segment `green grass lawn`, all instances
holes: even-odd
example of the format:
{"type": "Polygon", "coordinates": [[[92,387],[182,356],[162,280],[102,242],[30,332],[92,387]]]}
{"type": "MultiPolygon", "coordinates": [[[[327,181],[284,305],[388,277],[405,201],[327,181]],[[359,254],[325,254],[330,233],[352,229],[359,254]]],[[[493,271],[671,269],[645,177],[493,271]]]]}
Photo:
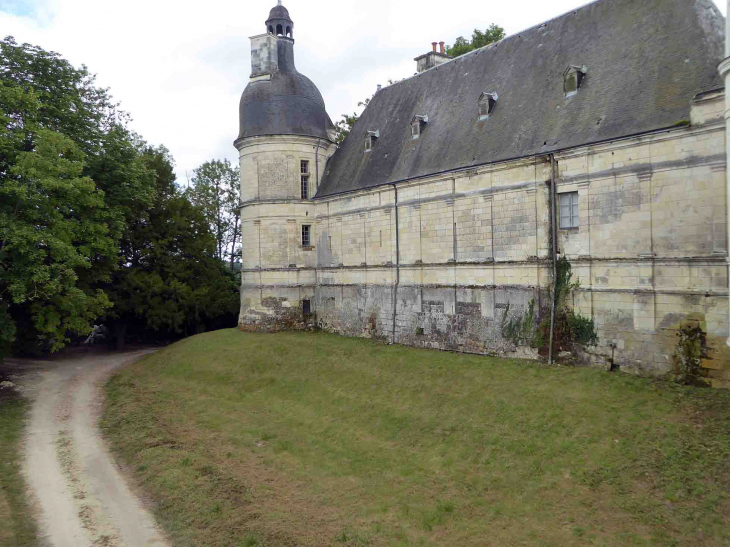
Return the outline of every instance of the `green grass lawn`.
{"type": "Polygon", "coordinates": [[[227,330],[198,336],[174,345],[131,366],[110,380],[103,426],[115,449],[132,469],[177,546],[421,546],[730,545],[730,392],[684,387],[587,369],[551,367],[529,362],[435,352],[322,334],[289,333],[256,335],[227,330]]]}
{"type": "Polygon", "coordinates": [[[0,394],[0,544],[4,547],[31,547],[36,545],[37,537],[35,524],[27,501],[25,486],[21,473],[20,445],[27,412],[30,404],[9,390],[2,390],[0,394]]]}

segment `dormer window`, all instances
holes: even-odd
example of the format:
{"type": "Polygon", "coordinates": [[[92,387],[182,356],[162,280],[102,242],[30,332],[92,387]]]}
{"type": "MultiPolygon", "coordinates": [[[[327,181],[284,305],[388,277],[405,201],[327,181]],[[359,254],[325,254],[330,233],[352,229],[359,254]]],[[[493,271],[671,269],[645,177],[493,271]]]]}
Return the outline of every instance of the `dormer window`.
{"type": "Polygon", "coordinates": [[[496,92],[489,93],[485,92],[479,96],[478,104],[479,120],[484,120],[488,118],[494,110],[496,106],[498,100],[498,96],[496,92]]]}
{"type": "Polygon", "coordinates": [[[588,69],[586,66],[574,66],[572,65],[566,69],[563,75],[564,79],[564,91],[566,97],[571,97],[577,94],[578,91],[581,87],[586,76],[588,69]]]}
{"type": "Polygon", "coordinates": [[[422,131],[425,126],[428,122],[428,115],[415,115],[411,122],[411,129],[412,139],[415,140],[419,138],[422,131]]]}
{"type": "Polygon", "coordinates": [[[367,131],[365,138],[365,151],[366,153],[371,151],[379,137],[379,130],[377,131],[367,131]]]}

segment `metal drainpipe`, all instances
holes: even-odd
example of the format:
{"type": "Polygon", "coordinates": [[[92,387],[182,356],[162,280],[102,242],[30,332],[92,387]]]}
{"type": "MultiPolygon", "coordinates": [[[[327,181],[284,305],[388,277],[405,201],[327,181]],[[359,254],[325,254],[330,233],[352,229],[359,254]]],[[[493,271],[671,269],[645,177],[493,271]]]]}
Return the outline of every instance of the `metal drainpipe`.
{"type": "Polygon", "coordinates": [[[321,139],[322,138],[318,138],[316,151],[315,155],[316,177],[315,186],[316,184],[315,193],[316,194],[320,180],[319,179],[319,157],[318,152],[320,147],[321,139]]]}
{"type": "Polygon", "coordinates": [[[556,314],[557,287],[558,283],[557,258],[558,251],[557,238],[557,212],[556,189],[556,162],[554,154],[549,154],[551,164],[550,183],[550,205],[552,241],[553,274],[554,282],[552,293],[551,320],[550,327],[549,350],[548,361],[550,365],[554,364],[554,330],[556,314]]]}
{"type": "MultiPolygon", "coordinates": [[[[726,29],[725,58],[719,65],[719,71],[725,86],[725,109],[726,131],[726,154],[730,164],[730,11],[726,20],[726,29]]],[[[726,213],[728,217],[727,227],[728,229],[728,242],[730,245],[730,170],[727,170],[727,192],[726,213]]],[[[727,1],[728,10],[730,10],[730,0],[727,1]]],[[[727,345],[730,346],[730,336],[727,340],[727,345]]],[[[728,262],[730,265],[730,256],[728,256],[728,262]]]]}
{"type": "Polygon", "coordinates": [[[393,300],[393,323],[392,332],[393,344],[396,344],[396,327],[397,305],[398,291],[400,278],[399,259],[399,224],[398,201],[398,191],[396,185],[392,184],[395,192],[395,228],[396,250],[396,279],[394,287],[393,300]]]}

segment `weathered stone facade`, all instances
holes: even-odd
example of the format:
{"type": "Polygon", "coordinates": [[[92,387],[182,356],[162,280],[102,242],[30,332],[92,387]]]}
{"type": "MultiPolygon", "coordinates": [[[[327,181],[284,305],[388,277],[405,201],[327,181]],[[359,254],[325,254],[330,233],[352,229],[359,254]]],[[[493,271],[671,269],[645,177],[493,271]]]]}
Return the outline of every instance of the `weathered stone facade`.
{"type": "Polygon", "coordinates": [[[312,182],[318,185],[337,146],[325,138],[291,135],[250,137],[240,140],[244,235],[241,328],[275,330],[286,326],[303,327],[302,309],[306,302],[320,327],[328,331],[435,349],[530,357],[535,351],[517,347],[502,336],[503,316],[521,317],[533,299],[538,310],[548,308],[553,276],[551,215],[564,194],[577,192],[578,226],[557,230],[557,252],[568,259],[582,286],[572,294],[572,307],[595,321],[600,343],[582,356],[598,366],[619,365],[624,372],[659,377],[672,374],[678,329],[688,323],[703,327],[713,351],[704,366],[714,387],[730,387],[730,352],[728,348],[728,285],[727,164],[724,90],[714,88],[687,99],[690,118],[666,128],[511,160],[491,162],[367,187],[318,193],[313,200],[297,200],[299,160],[306,159],[317,169],[312,182]],[[552,161],[557,165],[556,204],[551,204],[552,161]],[[302,246],[302,224],[311,225],[311,245],[302,246]]]}

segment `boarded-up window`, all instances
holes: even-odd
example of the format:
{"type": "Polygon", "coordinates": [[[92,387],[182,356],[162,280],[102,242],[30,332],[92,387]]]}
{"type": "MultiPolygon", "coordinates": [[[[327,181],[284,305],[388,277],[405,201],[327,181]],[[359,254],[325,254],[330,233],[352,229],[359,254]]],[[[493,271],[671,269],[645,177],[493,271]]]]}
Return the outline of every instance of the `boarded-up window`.
{"type": "Polygon", "coordinates": [[[579,196],[578,192],[560,193],[560,229],[579,228],[579,196]]]}

